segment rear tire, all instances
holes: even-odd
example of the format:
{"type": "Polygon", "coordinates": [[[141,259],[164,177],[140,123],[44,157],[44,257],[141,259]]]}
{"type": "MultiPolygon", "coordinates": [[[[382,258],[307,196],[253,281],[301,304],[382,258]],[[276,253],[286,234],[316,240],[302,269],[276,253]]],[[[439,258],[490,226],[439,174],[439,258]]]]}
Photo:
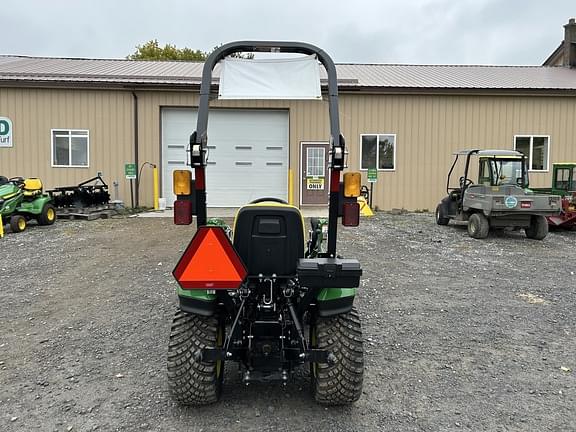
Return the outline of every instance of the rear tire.
{"type": "Polygon", "coordinates": [[[348,313],[328,318],[318,318],[315,324],[311,329],[311,344],[313,348],[329,351],[335,358],[334,364],[316,363],[311,364],[312,391],[317,402],[324,405],[341,405],[353,403],[359,399],[362,393],[364,367],[362,329],[360,319],[357,312],[354,308],[348,313]]]}
{"type": "Polygon", "coordinates": [[[169,388],[172,395],[180,404],[198,406],[217,402],[220,397],[224,373],[224,361],[208,362],[203,362],[199,360],[202,349],[223,346],[224,334],[224,327],[215,316],[208,317],[192,314],[188,314],[178,309],[173,320],[169,342],[167,363],[169,388]]]}
{"type": "Polygon", "coordinates": [[[21,215],[12,215],[10,219],[10,225],[11,231],[16,233],[21,232],[25,230],[27,226],[27,222],[25,217],[21,215]]]}
{"type": "Polygon", "coordinates": [[[547,219],[543,216],[532,216],[531,221],[529,227],[525,228],[525,233],[527,237],[531,239],[542,240],[547,236],[549,229],[547,219]]]}
{"type": "Polygon", "coordinates": [[[487,237],[489,232],[489,228],[490,228],[488,219],[484,215],[480,213],[474,213],[469,217],[467,230],[470,237],[477,239],[483,239],[487,237]]]}
{"type": "Polygon", "coordinates": [[[449,222],[449,218],[445,217],[444,214],[443,210],[441,205],[438,205],[436,209],[435,215],[436,223],[439,225],[448,225],[449,222]]]}
{"type": "Polygon", "coordinates": [[[56,213],[55,208],[52,204],[48,203],[46,204],[45,204],[40,215],[37,220],[40,225],[51,225],[55,222],[56,218],[56,213]]]}

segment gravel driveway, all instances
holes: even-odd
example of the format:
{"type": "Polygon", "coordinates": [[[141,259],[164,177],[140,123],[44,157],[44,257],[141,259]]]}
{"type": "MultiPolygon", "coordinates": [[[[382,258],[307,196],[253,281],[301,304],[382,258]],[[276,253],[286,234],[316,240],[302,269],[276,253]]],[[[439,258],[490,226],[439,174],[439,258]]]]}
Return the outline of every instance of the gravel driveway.
{"type": "Polygon", "coordinates": [[[501,232],[483,240],[471,240],[463,227],[438,227],[428,214],[391,215],[379,213],[356,229],[340,229],[339,253],[361,260],[364,274],[357,304],[363,320],[366,354],[364,396],[353,407],[325,408],[314,403],[308,390],[308,374],[304,369],[289,386],[257,384],[243,387],[234,365],[228,365],[223,398],[219,404],[199,409],[177,407],[167,393],[165,359],[169,327],[177,302],[171,271],[194,231],[189,227],[173,226],[170,219],[124,218],[89,222],[61,221],[51,227],[31,227],[22,234],[7,234],[0,243],[0,430],[29,431],[149,430],[158,431],[432,431],[445,430],[576,431],[576,303],[576,232],[553,232],[542,242],[526,239],[522,232],[501,232]]]}

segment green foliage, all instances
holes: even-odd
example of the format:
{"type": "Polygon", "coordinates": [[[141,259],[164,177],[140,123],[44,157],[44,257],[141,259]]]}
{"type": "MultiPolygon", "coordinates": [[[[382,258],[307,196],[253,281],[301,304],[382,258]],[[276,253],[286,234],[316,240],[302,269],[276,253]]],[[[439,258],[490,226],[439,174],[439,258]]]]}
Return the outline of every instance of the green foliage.
{"type": "MultiPolygon", "coordinates": [[[[231,55],[230,56],[230,57],[237,58],[249,59],[253,59],[254,58],[254,54],[252,53],[235,53],[231,55]]],[[[213,48],[212,52],[221,47],[223,45],[221,44],[213,48]]],[[[206,54],[209,55],[210,53],[206,54]]]]}
{"type": "Polygon", "coordinates": [[[189,48],[184,48],[180,49],[173,45],[167,43],[164,47],[160,47],[158,40],[154,39],[149,41],[142,45],[137,45],[135,52],[127,57],[127,59],[134,60],[151,60],[164,61],[175,60],[198,61],[204,61],[209,54],[199,50],[193,50],[189,48]]]}
{"type": "MultiPolygon", "coordinates": [[[[195,50],[188,48],[177,48],[175,45],[167,44],[162,47],[159,44],[158,40],[154,39],[147,42],[142,45],[137,45],[134,53],[127,56],[127,59],[134,60],[144,60],[167,61],[175,60],[190,61],[205,61],[210,52],[204,52],[200,50],[195,50]]],[[[255,56],[251,53],[235,53],[231,57],[251,59],[255,56]]],[[[220,46],[216,46],[212,51],[216,50],[220,46]]]]}

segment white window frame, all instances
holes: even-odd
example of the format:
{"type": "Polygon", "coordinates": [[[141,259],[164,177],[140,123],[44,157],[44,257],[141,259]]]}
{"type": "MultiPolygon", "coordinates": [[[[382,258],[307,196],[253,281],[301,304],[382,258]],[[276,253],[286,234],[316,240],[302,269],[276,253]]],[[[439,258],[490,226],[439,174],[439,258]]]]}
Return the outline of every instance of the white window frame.
{"type": "Polygon", "coordinates": [[[51,130],[51,166],[55,168],[90,168],[90,134],[88,129],[71,129],[55,128],[51,130]],[[72,132],[82,132],[86,133],[86,139],[87,147],[86,151],[87,163],[86,165],[71,165],[72,158],[72,154],[71,143],[72,132]],[[58,165],[54,164],[54,140],[55,132],[60,132],[67,133],[69,137],[69,165],[58,165]]]}
{"type": "MultiPolygon", "coordinates": [[[[320,165],[322,169],[322,174],[313,177],[318,177],[318,178],[327,176],[326,175],[325,170],[326,152],[325,154],[326,149],[322,145],[322,147],[311,148],[317,150],[321,150],[322,156],[322,165],[320,165]]],[[[308,170],[309,166],[308,164],[311,147],[306,148],[306,175],[308,178],[308,170]]]]}
{"type": "Polygon", "coordinates": [[[551,142],[550,135],[542,135],[534,134],[536,135],[524,134],[520,134],[518,135],[514,135],[514,140],[513,144],[514,146],[514,150],[516,150],[516,144],[517,138],[530,138],[530,153],[528,157],[528,172],[549,172],[550,160],[550,152],[551,142]],[[546,164],[546,168],[542,170],[538,170],[532,169],[533,147],[533,138],[547,138],[547,149],[546,164]]]}
{"type": "Polygon", "coordinates": [[[368,168],[362,168],[362,160],[363,142],[362,137],[367,136],[377,136],[376,159],[376,163],[377,171],[392,172],[396,171],[396,156],[397,138],[396,134],[392,133],[365,133],[360,135],[360,140],[359,167],[360,171],[368,171],[368,168]],[[379,168],[379,136],[392,136],[394,139],[394,153],[393,164],[394,168],[379,168]]]}

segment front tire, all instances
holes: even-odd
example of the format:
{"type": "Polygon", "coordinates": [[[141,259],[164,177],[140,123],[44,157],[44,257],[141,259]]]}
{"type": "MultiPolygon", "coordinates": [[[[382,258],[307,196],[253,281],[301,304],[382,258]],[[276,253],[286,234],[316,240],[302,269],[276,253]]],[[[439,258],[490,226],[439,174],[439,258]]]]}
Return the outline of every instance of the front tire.
{"type": "Polygon", "coordinates": [[[312,389],[315,400],[319,403],[325,405],[341,405],[353,403],[359,399],[362,393],[364,365],[362,332],[361,323],[357,312],[354,308],[348,313],[328,318],[319,317],[311,329],[311,344],[313,348],[329,351],[335,358],[334,364],[318,363],[311,363],[312,389]]]}
{"type": "Polygon", "coordinates": [[[27,226],[27,222],[25,217],[21,215],[13,215],[10,219],[10,225],[11,231],[16,233],[21,232],[25,230],[27,226]]]}
{"type": "Polygon", "coordinates": [[[38,221],[39,225],[51,225],[55,222],[56,218],[56,212],[55,208],[52,204],[48,203],[46,204],[45,204],[39,217],[38,216],[38,221]]]}
{"type": "Polygon", "coordinates": [[[224,361],[208,362],[199,361],[202,348],[223,347],[224,333],[224,326],[215,316],[207,317],[194,314],[188,314],[178,309],[173,320],[169,342],[167,363],[169,388],[172,395],[180,404],[198,406],[214,403],[218,401],[221,393],[224,371],[224,361]]]}
{"type": "Polygon", "coordinates": [[[532,216],[531,221],[529,227],[525,228],[525,233],[527,237],[531,239],[542,240],[547,236],[549,229],[547,219],[543,216],[532,216]]]}
{"type": "Polygon", "coordinates": [[[489,232],[489,222],[487,218],[483,214],[479,213],[474,213],[469,217],[467,230],[470,237],[477,239],[483,239],[487,237],[489,232]]]}
{"type": "Polygon", "coordinates": [[[436,209],[435,216],[436,223],[439,225],[448,225],[449,221],[449,218],[445,217],[443,212],[442,205],[438,205],[436,209]]]}

